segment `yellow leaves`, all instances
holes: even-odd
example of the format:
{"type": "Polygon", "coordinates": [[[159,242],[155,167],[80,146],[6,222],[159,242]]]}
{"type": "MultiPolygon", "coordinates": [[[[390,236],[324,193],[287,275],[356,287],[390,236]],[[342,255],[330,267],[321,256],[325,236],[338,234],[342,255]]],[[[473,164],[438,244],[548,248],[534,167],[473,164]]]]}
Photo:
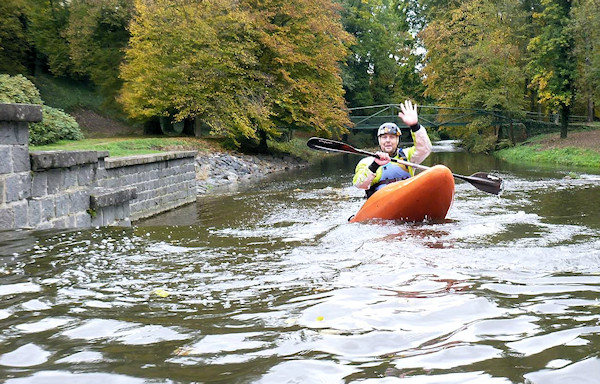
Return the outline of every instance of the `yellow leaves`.
{"type": "Polygon", "coordinates": [[[317,125],[319,129],[342,130],[349,121],[345,110],[339,64],[346,56],[345,44],[352,40],[340,24],[337,5],[329,0],[301,0],[294,2],[279,0],[233,2],[224,0],[200,1],[136,0],[137,14],[130,26],[131,38],[125,61],[121,68],[121,77],[125,82],[120,99],[129,115],[140,117],[173,114],[178,119],[197,117],[214,130],[226,135],[256,138],[258,130],[277,135],[278,129],[274,121],[299,126],[317,125]]]}

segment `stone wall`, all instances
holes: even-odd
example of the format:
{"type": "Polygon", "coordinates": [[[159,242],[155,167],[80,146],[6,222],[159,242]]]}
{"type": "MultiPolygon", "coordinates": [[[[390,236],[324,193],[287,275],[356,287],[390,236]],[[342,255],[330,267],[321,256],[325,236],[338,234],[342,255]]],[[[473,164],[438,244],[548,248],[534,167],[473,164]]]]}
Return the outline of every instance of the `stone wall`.
{"type": "Polygon", "coordinates": [[[180,151],[155,154],[105,159],[101,176],[98,180],[98,186],[103,189],[110,190],[124,188],[135,188],[137,197],[130,202],[131,220],[136,220],[154,215],[188,203],[196,201],[196,182],[195,163],[196,151],[180,151]]]}
{"type": "Polygon", "coordinates": [[[173,152],[110,159],[108,152],[86,151],[63,151],[29,152],[28,142],[29,136],[28,123],[42,120],[41,106],[19,104],[0,104],[0,230],[23,228],[47,229],[54,228],[79,228],[112,225],[130,225],[132,221],[150,216],[196,201],[195,151],[173,152]]]}

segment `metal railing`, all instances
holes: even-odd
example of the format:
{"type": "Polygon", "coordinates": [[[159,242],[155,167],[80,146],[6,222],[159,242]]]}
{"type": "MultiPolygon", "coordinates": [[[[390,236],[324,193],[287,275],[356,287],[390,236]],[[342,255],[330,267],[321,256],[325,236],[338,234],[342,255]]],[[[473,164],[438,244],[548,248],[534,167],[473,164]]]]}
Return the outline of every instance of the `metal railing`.
{"type": "MultiPolygon", "coordinates": [[[[559,125],[559,119],[557,114],[545,114],[530,112],[524,112],[517,116],[509,116],[500,111],[490,111],[481,109],[477,109],[454,107],[445,107],[429,105],[419,106],[419,119],[425,125],[437,128],[455,126],[465,126],[471,123],[476,117],[485,116],[491,117],[491,125],[501,125],[531,122],[559,125]]],[[[402,122],[398,115],[400,108],[400,104],[384,104],[362,107],[350,108],[350,119],[355,124],[352,130],[369,130],[376,129],[382,124],[386,122],[393,122],[400,125],[402,122]]],[[[587,121],[587,116],[571,115],[569,118],[569,123],[579,123],[587,121]]]]}

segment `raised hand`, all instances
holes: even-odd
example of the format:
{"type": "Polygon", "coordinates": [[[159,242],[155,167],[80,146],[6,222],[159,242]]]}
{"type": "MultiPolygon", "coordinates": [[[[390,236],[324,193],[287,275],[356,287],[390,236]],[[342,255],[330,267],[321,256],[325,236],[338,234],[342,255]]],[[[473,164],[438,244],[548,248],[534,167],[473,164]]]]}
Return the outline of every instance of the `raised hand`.
{"type": "Polygon", "coordinates": [[[399,111],[398,115],[408,127],[410,127],[418,123],[418,118],[417,105],[412,103],[410,100],[406,100],[403,104],[400,104],[401,113],[399,111]]]}

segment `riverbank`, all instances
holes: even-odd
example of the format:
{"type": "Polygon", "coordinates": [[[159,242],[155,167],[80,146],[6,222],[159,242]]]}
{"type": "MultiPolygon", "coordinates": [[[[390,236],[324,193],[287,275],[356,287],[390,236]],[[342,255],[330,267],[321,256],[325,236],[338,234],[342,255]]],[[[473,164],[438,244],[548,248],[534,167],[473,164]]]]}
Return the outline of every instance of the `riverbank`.
{"type": "Polygon", "coordinates": [[[130,127],[116,120],[82,108],[73,114],[86,138],[78,141],[63,141],[52,145],[32,147],[32,150],[89,150],[108,151],[112,157],[117,157],[177,150],[194,150],[198,152],[195,162],[197,184],[196,189],[199,195],[234,189],[244,184],[248,184],[277,173],[304,167],[322,155],[306,147],[306,137],[296,137],[287,142],[268,142],[273,154],[268,155],[262,154],[250,155],[227,149],[222,144],[222,140],[207,138],[161,136],[157,137],[145,136],[139,128],[130,127]]]}
{"type": "Polygon", "coordinates": [[[600,168],[600,129],[591,129],[593,130],[572,131],[568,133],[567,138],[561,139],[559,133],[554,133],[535,136],[522,143],[514,147],[504,149],[496,152],[496,156],[508,162],[517,163],[545,164],[555,166],[562,166],[566,167],[571,166],[600,168]]]}
{"type": "Polygon", "coordinates": [[[197,192],[199,195],[226,190],[235,189],[243,184],[254,182],[279,172],[283,172],[304,167],[311,163],[307,160],[301,159],[287,155],[275,156],[277,155],[247,155],[234,152],[202,152],[196,158],[196,168],[197,192]]]}

